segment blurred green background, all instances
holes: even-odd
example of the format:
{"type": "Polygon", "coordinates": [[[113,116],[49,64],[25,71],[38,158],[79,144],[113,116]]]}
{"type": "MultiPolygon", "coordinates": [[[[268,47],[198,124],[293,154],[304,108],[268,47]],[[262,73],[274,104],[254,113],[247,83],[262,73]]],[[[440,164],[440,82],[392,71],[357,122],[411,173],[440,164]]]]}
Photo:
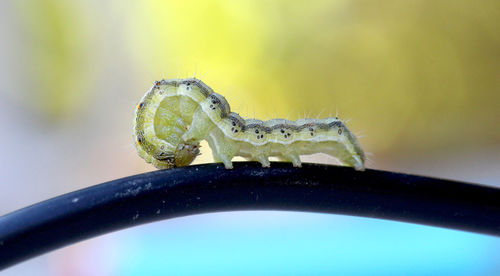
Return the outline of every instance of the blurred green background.
{"type": "MultiPolygon", "coordinates": [[[[366,151],[372,153],[367,167],[477,182],[492,185],[500,185],[500,0],[349,1],[345,0],[327,1],[249,1],[103,1],[21,0],[0,2],[0,122],[2,126],[0,168],[0,215],[53,196],[109,180],[154,169],[137,156],[132,144],[131,127],[134,106],[154,81],[163,78],[198,77],[227,99],[233,110],[243,116],[267,119],[278,117],[291,119],[335,115],[349,121],[350,129],[361,136],[360,142],[366,151]]],[[[12,271],[46,267],[47,259],[63,275],[71,270],[47,256],[28,265],[22,265],[12,271]]],[[[334,159],[315,154],[305,160],[331,163],[334,159]]],[[[205,143],[199,162],[211,162],[211,155],[205,143]]]]}

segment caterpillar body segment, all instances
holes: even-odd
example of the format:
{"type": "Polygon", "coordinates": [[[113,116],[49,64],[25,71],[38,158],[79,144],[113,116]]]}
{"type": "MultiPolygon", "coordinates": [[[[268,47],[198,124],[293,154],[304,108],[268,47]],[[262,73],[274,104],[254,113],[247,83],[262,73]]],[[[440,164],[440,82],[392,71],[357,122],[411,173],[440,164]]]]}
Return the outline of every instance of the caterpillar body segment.
{"type": "Polygon", "coordinates": [[[336,158],[344,165],[353,167],[358,170],[364,170],[365,155],[356,138],[339,118],[313,119],[302,119],[295,121],[276,119],[265,121],[241,118],[237,113],[231,112],[229,104],[224,97],[216,93],[199,79],[178,79],[158,82],[143,98],[137,109],[134,133],[137,148],[141,157],[159,168],[165,168],[188,165],[198,154],[199,141],[207,140],[216,162],[223,162],[226,168],[232,168],[232,157],[239,156],[259,162],[265,167],[270,166],[268,157],[277,157],[281,160],[291,162],[297,167],[301,167],[300,155],[323,152],[336,158]]]}
{"type": "Polygon", "coordinates": [[[199,143],[185,143],[181,137],[186,132],[191,121],[192,116],[181,116],[187,112],[181,112],[181,107],[195,109],[197,104],[188,100],[184,97],[178,95],[177,82],[173,81],[162,81],[156,83],[144,96],[136,107],[133,134],[136,148],[140,156],[147,162],[152,164],[157,168],[164,169],[189,165],[199,153],[199,143]]]}

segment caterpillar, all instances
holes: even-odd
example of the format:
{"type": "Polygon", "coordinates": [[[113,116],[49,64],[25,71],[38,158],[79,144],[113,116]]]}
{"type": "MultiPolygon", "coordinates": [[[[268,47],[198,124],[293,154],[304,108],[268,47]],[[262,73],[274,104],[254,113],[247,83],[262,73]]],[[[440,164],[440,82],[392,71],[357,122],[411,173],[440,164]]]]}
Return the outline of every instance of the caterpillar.
{"type": "Polygon", "coordinates": [[[325,153],[336,158],[344,165],[353,167],[357,170],[364,170],[365,155],[355,136],[349,130],[343,121],[336,117],[321,119],[302,119],[295,121],[276,119],[265,121],[254,119],[245,119],[230,110],[230,105],[222,95],[216,93],[208,86],[200,80],[195,78],[156,81],[154,85],[142,98],[136,108],[133,131],[135,145],[140,156],[147,162],[160,169],[187,166],[199,155],[200,140],[206,140],[212,150],[215,161],[223,163],[228,170],[232,168],[232,157],[238,156],[261,163],[263,167],[270,167],[269,157],[277,157],[283,161],[291,162],[296,168],[301,166],[300,155],[319,153],[325,153]]]}

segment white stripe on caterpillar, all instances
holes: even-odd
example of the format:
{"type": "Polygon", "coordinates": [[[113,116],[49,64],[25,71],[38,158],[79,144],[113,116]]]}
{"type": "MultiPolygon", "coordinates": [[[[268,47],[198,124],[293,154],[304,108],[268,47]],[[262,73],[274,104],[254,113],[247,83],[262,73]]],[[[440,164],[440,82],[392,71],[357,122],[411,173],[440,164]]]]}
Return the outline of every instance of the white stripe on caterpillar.
{"type": "Polygon", "coordinates": [[[295,121],[276,119],[265,121],[250,119],[245,120],[230,110],[230,106],[224,97],[216,93],[200,80],[193,78],[189,79],[175,79],[158,81],[142,98],[135,112],[134,133],[135,144],[140,156],[158,168],[169,168],[189,165],[199,153],[199,141],[206,140],[211,148],[216,162],[223,162],[226,168],[232,168],[232,157],[238,156],[257,161],[264,167],[271,166],[268,158],[273,156],[285,161],[292,162],[295,167],[301,167],[300,155],[323,152],[336,158],[344,165],[353,167],[358,170],[364,170],[365,155],[356,138],[338,117],[322,119],[302,119],[295,121]]]}

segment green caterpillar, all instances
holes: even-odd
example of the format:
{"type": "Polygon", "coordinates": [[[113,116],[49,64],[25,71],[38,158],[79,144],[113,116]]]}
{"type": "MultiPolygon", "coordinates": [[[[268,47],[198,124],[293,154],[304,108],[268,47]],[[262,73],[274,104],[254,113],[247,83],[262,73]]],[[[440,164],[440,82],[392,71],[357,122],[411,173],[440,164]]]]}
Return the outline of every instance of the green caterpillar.
{"type": "Polygon", "coordinates": [[[232,168],[232,157],[237,156],[260,162],[264,168],[270,166],[269,157],[277,157],[281,160],[290,162],[297,167],[301,166],[300,155],[323,152],[336,158],[344,165],[353,167],[357,170],[364,170],[365,155],[356,138],[338,117],[322,119],[302,119],[295,121],[276,119],[265,121],[253,119],[244,119],[230,110],[230,106],[224,97],[216,93],[200,80],[193,78],[189,79],[176,79],[157,81],[153,87],[146,93],[137,106],[134,123],[134,139],[139,155],[149,163],[160,169],[187,166],[199,155],[199,141],[206,140],[211,148],[216,162],[222,162],[228,170],[232,168]]]}

